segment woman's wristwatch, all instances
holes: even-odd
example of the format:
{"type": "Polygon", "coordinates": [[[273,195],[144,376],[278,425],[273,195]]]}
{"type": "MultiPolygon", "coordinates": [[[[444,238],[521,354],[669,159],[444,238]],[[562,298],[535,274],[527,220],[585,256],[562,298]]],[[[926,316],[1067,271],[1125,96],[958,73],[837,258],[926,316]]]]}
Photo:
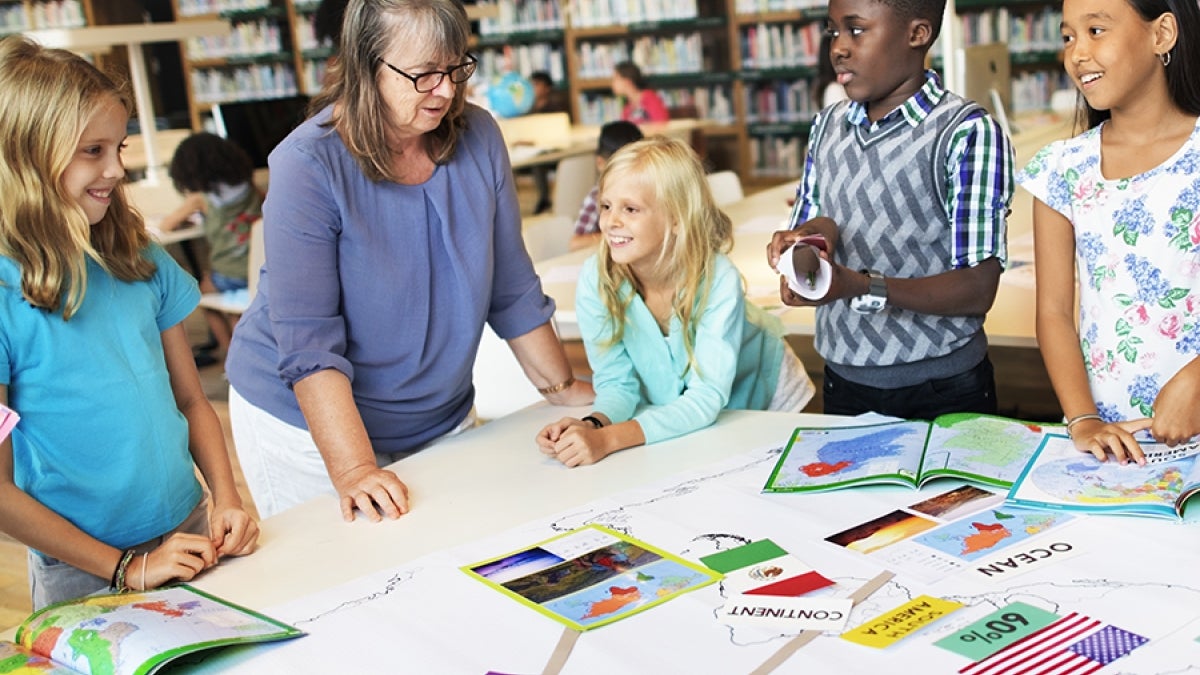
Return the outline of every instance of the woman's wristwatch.
{"type": "Polygon", "coordinates": [[[864,269],[860,271],[869,277],[869,286],[866,294],[851,298],[849,302],[852,310],[859,313],[866,314],[877,313],[885,308],[887,304],[887,289],[884,277],[879,271],[864,269]]]}

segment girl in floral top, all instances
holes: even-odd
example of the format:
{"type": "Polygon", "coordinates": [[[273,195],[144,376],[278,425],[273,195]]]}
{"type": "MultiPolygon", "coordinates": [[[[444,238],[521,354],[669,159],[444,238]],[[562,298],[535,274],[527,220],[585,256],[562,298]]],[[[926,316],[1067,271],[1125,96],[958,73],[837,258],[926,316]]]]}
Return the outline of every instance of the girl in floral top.
{"type": "Polygon", "coordinates": [[[1017,178],[1035,197],[1034,224],[1037,265],[1037,331],[1041,351],[1076,447],[1104,461],[1108,453],[1121,462],[1145,460],[1133,433],[1146,429],[1157,440],[1174,446],[1200,433],[1200,208],[1200,68],[1200,13],[1194,0],[1064,0],[1062,29],[1065,68],[1085,99],[1079,122],[1086,120],[1086,132],[1043,148],[1017,178]],[[1076,269],[1079,295],[1078,325],[1075,314],[1076,269]]]}

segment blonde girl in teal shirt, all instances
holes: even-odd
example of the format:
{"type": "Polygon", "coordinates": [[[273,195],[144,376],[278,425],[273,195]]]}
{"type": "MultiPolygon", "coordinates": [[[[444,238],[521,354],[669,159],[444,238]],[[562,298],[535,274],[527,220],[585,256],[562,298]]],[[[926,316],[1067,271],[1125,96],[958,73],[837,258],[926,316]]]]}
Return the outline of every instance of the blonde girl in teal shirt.
{"type": "Polygon", "coordinates": [[[685,142],[656,136],[625,147],[611,157],[600,178],[600,250],[583,267],[576,294],[576,310],[584,344],[594,375],[595,411],[581,419],[566,417],[543,428],[536,437],[540,449],[570,467],[594,463],[617,451],[682,435],[711,424],[723,408],[799,412],[813,395],[814,388],[801,363],[783,340],[781,321],[746,301],[741,275],[726,255],[732,244],[732,222],[714,203],[699,159],[685,142]]]}

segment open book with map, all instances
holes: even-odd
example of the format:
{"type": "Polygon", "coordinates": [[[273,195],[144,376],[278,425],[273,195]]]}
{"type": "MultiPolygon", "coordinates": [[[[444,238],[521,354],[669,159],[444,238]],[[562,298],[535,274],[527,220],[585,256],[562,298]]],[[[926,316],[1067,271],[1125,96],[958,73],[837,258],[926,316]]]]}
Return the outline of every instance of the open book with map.
{"type": "Polygon", "coordinates": [[[523,604],[575,630],[584,631],[619,620],[721,579],[721,574],[603,526],[588,525],[513,552],[461,568],[466,573],[523,604]]]}
{"type": "Polygon", "coordinates": [[[1131,462],[1123,465],[1111,460],[1101,463],[1091,455],[1078,451],[1071,439],[1064,435],[1047,435],[1031,462],[1018,478],[1008,495],[1008,502],[1015,505],[1042,508],[1054,508],[1098,514],[1104,513],[1177,518],[1182,518],[1185,504],[1190,497],[1200,491],[1200,455],[1195,454],[1197,439],[1173,448],[1138,438],[1147,460],[1143,467],[1131,462]]]}
{"type": "Polygon", "coordinates": [[[222,646],[280,640],[304,635],[302,631],[205,593],[187,585],[178,585],[145,592],[94,595],[51,605],[34,613],[23,622],[16,632],[16,642],[0,642],[0,673],[19,673],[142,675],[154,672],[170,661],[187,654],[222,646]]]}
{"type": "Polygon", "coordinates": [[[1062,429],[1061,425],[1045,425],[1003,417],[973,413],[956,413],[939,416],[931,422],[920,420],[899,420],[851,426],[803,427],[796,429],[763,488],[764,492],[821,491],[872,483],[895,483],[918,487],[935,478],[954,478],[1009,489],[1038,448],[1047,429],[1062,429]]]}

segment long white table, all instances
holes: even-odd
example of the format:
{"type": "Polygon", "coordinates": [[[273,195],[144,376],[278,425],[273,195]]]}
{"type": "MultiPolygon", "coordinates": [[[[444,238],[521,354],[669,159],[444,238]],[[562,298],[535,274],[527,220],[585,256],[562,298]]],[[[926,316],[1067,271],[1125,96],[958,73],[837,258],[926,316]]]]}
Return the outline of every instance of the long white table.
{"type": "MultiPolygon", "coordinates": [[[[587,523],[605,524],[692,559],[751,540],[770,538],[838,583],[836,595],[845,595],[888,565],[824,541],[831,534],[957,487],[957,481],[938,481],[918,492],[899,487],[864,487],[817,494],[759,494],[781,448],[796,425],[843,423],[845,418],[758,412],[725,412],[714,426],[671,441],[618,453],[591,467],[567,469],[539,454],[532,439],[542,424],[570,411],[537,405],[438,444],[393,466],[412,490],[413,511],[395,522],[343,524],[333,496],[319,498],[263,522],[262,548],[252,556],[228,561],[196,582],[203,589],[295,623],[311,635],[280,645],[218,655],[197,669],[203,672],[349,672],[538,673],[562,634],[562,626],[468,578],[458,567],[502,555],[587,523]]],[[[924,582],[893,566],[898,576],[850,616],[849,628],[925,593],[966,604],[958,616],[935,625],[935,634],[947,634],[1013,601],[1021,600],[1061,614],[1077,610],[1155,640],[1125,672],[1162,672],[1164,664],[1200,663],[1200,584],[1191,572],[1200,550],[1194,517],[1190,523],[1111,518],[1080,518],[1055,531],[1051,541],[1069,543],[1077,554],[1022,574],[981,581],[977,573],[924,582]]],[[[581,636],[563,673],[748,672],[788,641],[787,631],[731,629],[715,618],[724,598],[720,586],[712,586],[581,636]]],[[[879,673],[883,671],[953,673],[967,661],[931,645],[932,637],[916,637],[885,650],[872,650],[826,635],[791,657],[779,672],[879,673]]]]}
{"type": "MultiPolygon", "coordinates": [[[[791,181],[756,193],[723,208],[733,221],[735,230],[733,251],[729,255],[746,280],[748,298],[765,308],[778,310],[788,333],[811,336],[815,330],[815,310],[811,308],[784,308],[778,294],[779,275],[766,264],[766,249],[774,230],[785,228],[790,209],[786,200],[794,195],[796,184],[791,181]]],[[[985,327],[990,344],[999,346],[1036,347],[1035,326],[1035,294],[1031,284],[1012,284],[1001,282],[992,308],[987,315],[985,327]]],[[[574,302],[576,281],[580,266],[594,251],[584,249],[537,262],[535,267],[541,277],[546,294],[555,299],[557,306],[555,320],[561,335],[570,338],[578,336],[574,302]]],[[[1029,213],[1029,194],[1020,190],[1021,204],[1014,198],[1014,213],[1029,213]]],[[[1014,233],[1019,237],[1030,230],[1023,228],[1014,233]]]]}
{"type": "MultiPolygon", "coordinates": [[[[520,549],[589,522],[620,529],[663,549],[691,559],[767,537],[836,582],[832,595],[843,596],[887,568],[901,573],[850,614],[849,628],[925,594],[961,602],[965,608],[903,642],[881,651],[853,645],[827,633],[796,653],[776,673],[955,672],[968,661],[930,643],[1018,599],[1061,615],[1076,610],[1151,639],[1152,643],[1119,663],[1122,672],[1168,672],[1200,661],[1200,585],[1192,572],[1200,550],[1195,524],[1120,518],[1078,518],[1029,546],[1070,543],[1072,555],[987,581],[974,574],[929,581],[904,574],[903,569],[823,541],[832,534],[959,486],[956,481],[939,481],[918,491],[900,487],[862,487],[818,494],[760,494],[778,452],[796,425],[845,423],[845,418],[761,412],[725,412],[714,426],[674,440],[621,452],[594,466],[567,469],[537,452],[532,438],[541,425],[565,413],[582,414],[586,409],[557,409],[540,404],[441,442],[392,466],[411,488],[413,511],[396,521],[342,523],[334,496],[322,496],[262,522],[261,549],[246,558],[229,559],[194,582],[199,588],[297,625],[309,635],[279,644],[218,652],[183,671],[233,673],[298,672],[531,673],[543,669],[563,632],[562,626],[471,579],[458,568],[520,549]]],[[[730,628],[717,619],[726,594],[717,584],[580,636],[562,673],[749,672],[787,643],[795,631],[730,628]]]]}

